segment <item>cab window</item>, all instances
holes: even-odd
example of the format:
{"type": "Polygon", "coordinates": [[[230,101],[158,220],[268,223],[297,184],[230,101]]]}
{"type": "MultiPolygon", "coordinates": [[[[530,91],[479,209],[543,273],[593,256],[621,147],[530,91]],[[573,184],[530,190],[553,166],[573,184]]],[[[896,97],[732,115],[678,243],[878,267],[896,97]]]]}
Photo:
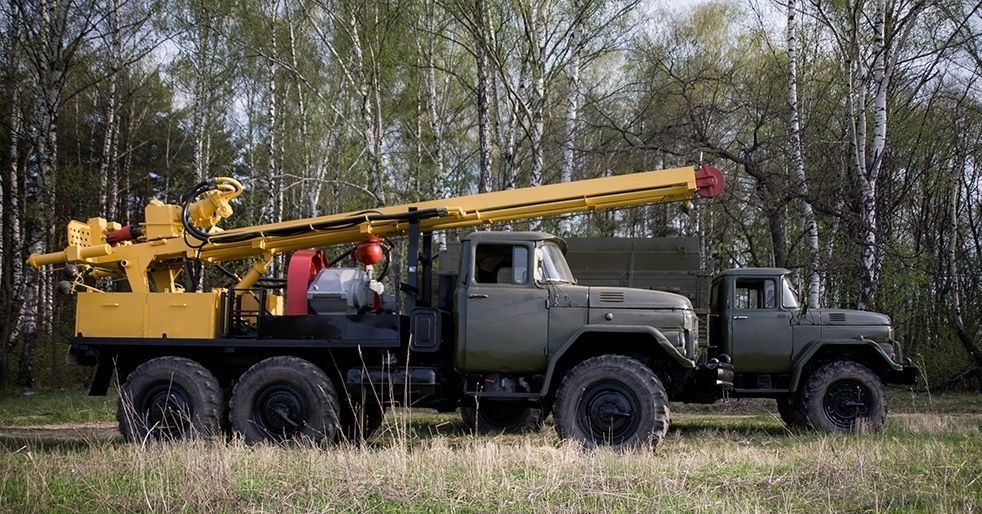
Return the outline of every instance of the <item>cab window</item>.
{"type": "Polygon", "coordinates": [[[734,309],[775,309],[777,306],[777,291],[774,279],[736,279],[734,295],[734,309]]]}
{"type": "Polygon", "coordinates": [[[529,279],[528,267],[529,263],[529,252],[528,247],[520,245],[480,244],[476,248],[475,263],[476,270],[475,277],[475,282],[483,284],[526,284],[529,279]]]}
{"type": "Polygon", "coordinates": [[[535,249],[535,258],[534,278],[537,282],[558,283],[575,283],[572,273],[569,268],[562,251],[558,245],[552,242],[545,242],[535,249]]]}

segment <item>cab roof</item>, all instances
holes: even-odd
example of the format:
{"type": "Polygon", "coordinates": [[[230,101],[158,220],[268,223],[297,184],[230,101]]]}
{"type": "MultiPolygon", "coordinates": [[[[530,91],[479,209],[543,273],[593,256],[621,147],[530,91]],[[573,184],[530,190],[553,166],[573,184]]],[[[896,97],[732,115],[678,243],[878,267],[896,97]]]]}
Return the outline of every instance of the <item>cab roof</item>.
{"type": "Polygon", "coordinates": [[[566,248],[566,243],[561,238],[549,233],[538,231],[477,231],[464,236],[460,241],[473,241],[477,243],[497,243],[541,241],[551,241],[557,243],[565,252],[566,248]]]}
{"type": "Polygon", "coordinates": [[[786,275],[790,273],[789,269],[772,267],[770,268],[736,268],[725,270],[720,273],[721,276],[729,275],[746,276],[767,276],[786,275]]]}

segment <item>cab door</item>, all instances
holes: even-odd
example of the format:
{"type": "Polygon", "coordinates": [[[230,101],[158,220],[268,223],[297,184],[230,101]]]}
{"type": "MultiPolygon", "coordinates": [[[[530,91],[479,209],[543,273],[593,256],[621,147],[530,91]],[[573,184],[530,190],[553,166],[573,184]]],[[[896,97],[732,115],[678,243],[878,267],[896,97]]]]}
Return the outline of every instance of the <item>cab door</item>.
{"type": "Polygon", "coordinates": [[[546,369],[546,352],[548,337],[548,290],[538,287],[532,277],[532,244],[478,243],[472,254],[474,258],[473,265],[466,287],[459,293],[467,295],[461,301],[466,303],[465,313],[458,319],[465,324],[457,332],[463,336],[463,358],[457,361],[463,372],[538,373],[546,369]]]}
{"type": "Polygon", "coordinates": [[[790,312],[781,308],[780,291],[778,277],[734,277],[731,289],[729,317],[729,335],[731,339],[732,359],[735,369],[742,373],[783,373],[790,369],[793,340],[790,312]]]}

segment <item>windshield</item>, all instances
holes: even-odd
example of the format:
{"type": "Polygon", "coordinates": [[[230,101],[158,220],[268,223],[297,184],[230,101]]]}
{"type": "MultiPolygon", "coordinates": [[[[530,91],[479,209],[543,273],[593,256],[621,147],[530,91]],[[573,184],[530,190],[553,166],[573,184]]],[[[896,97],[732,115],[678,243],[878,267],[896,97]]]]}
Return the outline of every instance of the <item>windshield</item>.
{"type": "Polygon", "coordinates": [[[787,278],[785,276],[782,280],[783,285],[782,302],[783,307],[789,309],[794,309],[799,307],[797,300],[797,294],[790,284],[787,278]]]}
{"type": "Polygon", "coordinates": [[[537,281],[544,282],[560,282],[573,283],[575,281],[562,252],[560,248],[557,244],[550,242],[545,242],[536,248],[536,262],[535,277],[537,281]]]}

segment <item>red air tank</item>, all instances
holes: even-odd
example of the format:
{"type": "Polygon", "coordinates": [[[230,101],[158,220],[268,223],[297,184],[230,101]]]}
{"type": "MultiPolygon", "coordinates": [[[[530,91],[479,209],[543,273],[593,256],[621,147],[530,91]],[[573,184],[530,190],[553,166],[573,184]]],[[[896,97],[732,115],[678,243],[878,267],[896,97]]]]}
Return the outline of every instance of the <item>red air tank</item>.
{"type": "Polygon", "coordinates": [[[384,256],[384,251],[378,237],[370,236],[368,240],[360,244],[354,249],[353,254],[354,258],[365,266],[373,266],[381,262],[384,256]]]}

